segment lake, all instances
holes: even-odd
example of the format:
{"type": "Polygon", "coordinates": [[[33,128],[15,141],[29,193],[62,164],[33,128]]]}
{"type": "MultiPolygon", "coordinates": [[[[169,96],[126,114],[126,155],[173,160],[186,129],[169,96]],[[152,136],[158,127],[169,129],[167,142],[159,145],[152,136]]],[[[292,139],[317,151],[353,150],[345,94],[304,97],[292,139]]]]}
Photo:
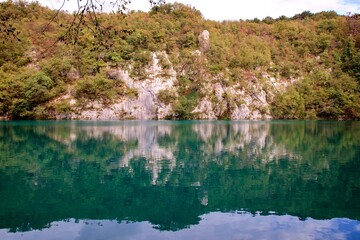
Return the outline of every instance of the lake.
{"type": "Polygon", "coordinates": [[[108,121],[104,122],[78,121],[0,121],[0,239],[69,239],[200,239],[360,239],[360,122],[356,121],[108,121]]]}

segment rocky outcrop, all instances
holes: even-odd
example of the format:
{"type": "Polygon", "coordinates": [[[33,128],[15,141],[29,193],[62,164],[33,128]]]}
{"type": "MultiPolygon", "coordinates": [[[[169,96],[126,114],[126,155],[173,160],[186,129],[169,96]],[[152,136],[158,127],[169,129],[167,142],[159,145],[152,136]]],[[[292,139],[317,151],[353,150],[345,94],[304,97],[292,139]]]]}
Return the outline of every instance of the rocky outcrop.
{"type": "Polygon", "coordinates": [[[276,91],[284,89],[287,84],[274,78],[270,78],[267,74],[264,74],[261,84],[258,79],[254,78],[252,84],[245,87],[240,86],[240,84],[237,84],[226,86],[218,79],[215,83],[207,83],[205,86],[206,92],[210,93],[201,99],[198,104],[193,113],[197,115],[199,119],[230,119],[235,120],[268,119],[272,118],[270,114],[268,99],[271,99],[276,91]]]}
{"type": "MultiPolygon", "coordinates": [[[[138,79],[130,75],[129,71],[121,68],[106,68],[106,77],[115,81],[119,81],[126,86],[126,88],[137,94],[119,96],[110,104],[106,105],[97,101],[90,102],[85,106],[79,108],[76,99],[71,97],[70,92],[65,96],[70,101],[73,111],[68,114],[60,114],[55,117],[59,119],[111,120],[124,119],[137,119],[141,120],[174,118],[174,112],[173,107],[176,102],[164,103],[159,95],[162,93],[173,93],[175,98],[178,93],[179,87],[177,77],[185,72],[176,73],[169,59],[168,55],[164,52],[153,52],[151,61],[145,69],[145,79],[138,79]],[[165,61],[167,68],[163,67],[165,61]]],[[[230,84],[227,78],[222,75],[214,76],[206,75],[206,79],[199,81],[201,93],[196,106],[191,113],[198,119],[207,119],[212,120],[219,119],[246,120],[255,119],[271,119],[269,101],[274,95],[274,93],[285,88],[288,83],[275,78],[264,72],[260,78],[250,73],[248,79],[239,79],[239,82],[230,84]]],[[[198,58],[204,58],[203,52],[209,47],[208,37],[208,32],[204,31],[199,37],[200,48],[198,58]]]]}
{"type": "Polygon", "coordinates": [[[107,78],[120,81],[128,88],[137,93],[137,97],[126,96],[116,99],[114,103],[109,105],[104,105],[99,102],[91,102],[83,109],[78,109],[77,113],[73,113],[69,118],[73,119],[100,120],[133,119],[139,119],[143,120],[154,119],[163,119],[171,113],[172,107],[168,104],[163,103],[158,99],[159,91],[170,91],[174,89],[174,84],[176,80],[176,73],[172,67],[166,70],[161,67],[159,63],[159,55],[167,57],[165,53],[161,52],[159,53],[152,53],[152,62],[146,69],[147,78],[144,80],[138,80],[134,79],[130,76],[129,71],[120,68],[108,69],[107,74],[107,78]]]}
{"type": "Polygon", "coordinates": [[[208,31],[206,30],[204,30],[198,37],[199,44],[201,52],[205,52],[209,50],[210,48],[210,35],[208,31]]]}
{"type": "Polygon", "coordinates": [[[71,81],[72,81],[80,79],[80,74],[78,70],[76,68],[72,67],[67,74],[67,79],[71,81]]]}

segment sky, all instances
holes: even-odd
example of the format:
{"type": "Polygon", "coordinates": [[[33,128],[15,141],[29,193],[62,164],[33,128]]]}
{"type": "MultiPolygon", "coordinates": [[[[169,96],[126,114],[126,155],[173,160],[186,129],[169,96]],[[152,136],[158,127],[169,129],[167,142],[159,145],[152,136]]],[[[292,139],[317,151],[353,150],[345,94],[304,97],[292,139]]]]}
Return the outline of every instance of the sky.
{"type": "Polygon", "coordinates": [[[126,240],[139,239],[206,239],[210,240],[225,239],[268,239],[272,240],[283,239],[359,239],[360,233],[360,221],[343,218],[336,218],[325,220],[317,220],[310,218],[301,221],[298,217],[287,215],[270,215],[264,216],[247,213],[227,213],[213,212],[200,216],[200,222],[187,228],[176,231],[161,231],[155,228],[157,226],[147,222],[140,222],[101,220],[81,220],[69,219],[65,221],[61,221],[49,223],[49,227],[41,230],[36,230],[24,232],[9,232],[8,229],[0,229],[0,238],[5,240],[16,239],[30,240],[45,239],[90,240],[100,239],[115,240],[122,239],[126,240]]]}
{"type": "MultiPolygon", "coordinates": [[[[192,6],[201,11],[205,19],[216,20],[216,21],[229,20],[252,19],[257,18],[262,19],[268,16],[276,18],[282,15],[289,17],[293,16],[304,11],[309,11],[313,13],[333,10],[340,14],[345,15],[348,13],[360,13],[360,0],[177,0],[176,2],[183,3],[192,6]]],[[[148,11],[150,8],[149,0],[131,0],[131,4],[128,6],[133,10],[137,10],[148,11]]],[[[63,0],[38,0],[38,2],[51,8],[57,8],[62,5],[63,0]]],[[[63,9],[72,12],[77,7],[76,0],[66,0],[63,9]]],[[[173,3],[175,0],[166,0],[167,3],[173,3]]],[[[109,2],[112,0],[96,0],[99,1],[109,2]]]]}

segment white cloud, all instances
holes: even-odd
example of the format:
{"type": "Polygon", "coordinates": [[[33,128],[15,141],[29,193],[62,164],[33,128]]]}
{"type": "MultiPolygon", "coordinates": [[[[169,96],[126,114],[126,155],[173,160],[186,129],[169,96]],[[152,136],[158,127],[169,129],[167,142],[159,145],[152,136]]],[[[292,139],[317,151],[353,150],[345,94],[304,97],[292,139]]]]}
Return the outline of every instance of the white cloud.
{"type": "Polygon", "coordinates": [[[11,233],[4,229],[0,229],[0,237],[5,240],[18,239],[30,240],[41,239],[56,240],[60,239],[77,240],[108,239],[108,240],[125,239],[207,239],[211,240],[220,239],[267,239],[271,240],[280,239],[300,239],[304,240],[321,239],[356,239],[360,236],[359,227],[359,221],[342,218],[335,218],[328,220],[316,220],[311,218],[301,221],[298,217],[287,215],[278,216],[274,215],[262,216],[258,215],[254,216],[249,213],[225,213],[215,212],[200,216],[201,220],[198,225],[193,225],[188,228],[174,232],[168,231],[161,231],[154,229],[152,224],[148,222],[120,222],[108,220],[84,220],[76,221],[73,219],[66,221],[52,222],[50,228],[35,231],[11,233]]]}
{"type": "MultiPolygon", "coordinates": [[[[176,0],[179,2],[190,5],[201,11],[206,19],[219,20],[229,20],[250,19],[257,18],[261,19],[267,16],[276,18],[282,15],[288,16],[290,17],[298,13],[305,11],[316,12],[333,10],[341,14],[346,14],[347,12],[356,13],[360,13],[360,1],[356,0],[245,0],[224,0],[220,1],[212,0],[176,0]]],[[[133,0],[130,6],[130,9],[146,11],[150,9],[150,5],[148,0],[133,0]]],[[[57,8],[62,5],[63,0],[39,0],[40,3],[53,8],[57,8]]],[[[74,11],[77,5],[75,0],[65,2],[64,10],[74,11]]],[[[175,2],[175,0],[166,0],[166,2],[171,3],[175,2]]],[[[110,0],[101,0],[104,2],[110,2],[110,0]]]]}

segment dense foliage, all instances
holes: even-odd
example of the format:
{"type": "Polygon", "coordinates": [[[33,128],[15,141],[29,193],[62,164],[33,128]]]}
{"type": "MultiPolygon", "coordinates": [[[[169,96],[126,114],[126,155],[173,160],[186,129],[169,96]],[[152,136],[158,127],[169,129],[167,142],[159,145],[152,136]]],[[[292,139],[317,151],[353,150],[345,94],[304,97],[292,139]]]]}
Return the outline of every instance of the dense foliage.
{"type": "MultiPolygon", "coordinates": [[[[246,90],[252,83],[255,75],[259,82],[265,73],[288,84],[284,91],[278,91],[274,97],[268,100],[271,104],[271,113],[274,118],[287,119],[301,118],[322,119],[360,119],[360,15],[340,16],[333,12],[310,13],[304,12],[291,18],[283,17],[276,19],[268,17],[262,20],[216,22],[203,19],[201,13],[197,10],[181,4],[168,4],[156,6],[148,13],[140,12],[132,12],[126,15],[98,13],[95,24],[92,16],[84,15],[81,21],[68,13],[52,11],[35,3],[16,2],[9,1],[0,3],[0,116],[12,119],[44,119],[53,118],[57,114],[74,111],[67,101],[56,101],[61,95],[70,94],[81,104],[96,99],[108,104],[119,96],[136,95],[120,82],[113,81],[107,74],[106,69],[119,67],[130,70],[133,78],[140,81],[146,78],[145,67],[151,63],[151,52],[167,52],[174,69],[178,74],[178,93],[171,96],[162,95],[173,104],[174,118],[197,118],[191,113],[202,94],[201,85],[204,81],[217,79],[223,85],[238,85],[246,90]],[[200,48],[198,36],[206,28],[210,33],[210,48],[203,53],[204,58],[199,59],[192,53],[200,48]]],[[[163,68],[169,67],[169,63],[163,61],[163,68]]]]}

